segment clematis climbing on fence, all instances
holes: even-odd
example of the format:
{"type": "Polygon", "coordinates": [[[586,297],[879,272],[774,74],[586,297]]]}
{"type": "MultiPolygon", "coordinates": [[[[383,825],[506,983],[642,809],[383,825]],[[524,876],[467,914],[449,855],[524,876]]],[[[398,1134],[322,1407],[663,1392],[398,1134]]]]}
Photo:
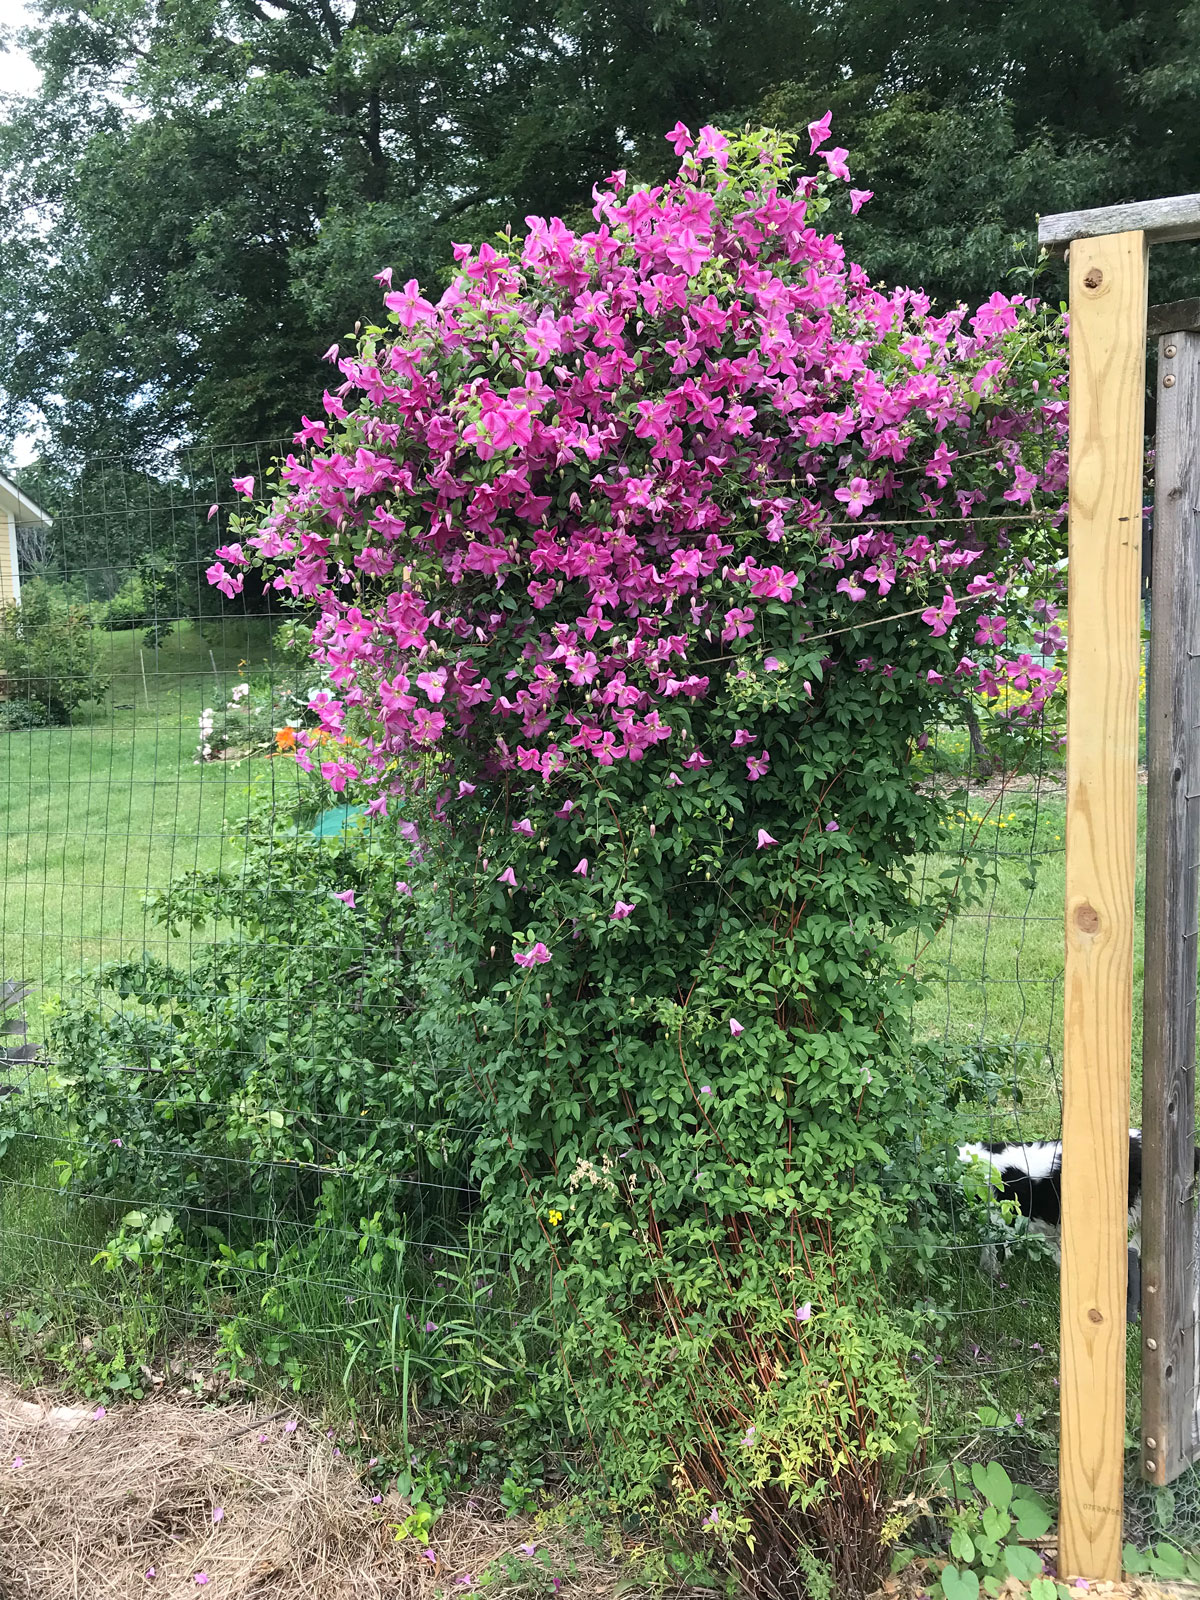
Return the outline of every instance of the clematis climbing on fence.
{"type": "Polygon", "coordinates": [[[234,517],[212,581],[235,592],[248,567],[320,613],[314,650],[330,681],[297,739],[297,760],[382,815],[400,795],[421,836],[396,914],[425,924],[413,956],[439,1058],[457,1060],[455,1113],[479,1128],[473,1152],[487,1218],[511,1238],[517,1267],[543,1281],[558,1354],[536,1396],[593,1441],[633,1504],[659,1503],[724,1545],[767,1593],[801,1593],[804,1549],[853,1594],[877,1565],[889,1474],[920,1433],[905,1364],[921,1315],[884,1289],[932,1171],[919,1158],[927,1120],[945,1130],[945,1087],[910,1046],[911,983],[898,954],[899,934],[937,927],[971,890],[969,868],[921,896],[911,863],[944,847],[953,802],[920,765],[930,729],[949,722],[1001,731],[1012,747],[1054,712],[1060,672],[1036,642],[1057,620],[1057,592],[1028,580],[1059,570],[1066,466],[1062,323],[1020,293],[937,314],[920,290],[878,288],[830,227],[866,202],[824,117],[810,127],[809,173],[782,136],[674,128],[678,176],[649,188],[616,171],[594,189],[594,228],[529,217],[524,235],[455,247],[456,276],[438,299],[382,278],[386,316],[343,355],[321,420],[305,419],[263,502],[234,517]]]}

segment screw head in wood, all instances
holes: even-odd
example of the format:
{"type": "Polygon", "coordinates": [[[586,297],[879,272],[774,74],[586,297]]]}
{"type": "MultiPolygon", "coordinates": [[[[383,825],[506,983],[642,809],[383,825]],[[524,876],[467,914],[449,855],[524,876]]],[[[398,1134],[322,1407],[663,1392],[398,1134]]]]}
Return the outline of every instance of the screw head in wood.
{"type": "Polygon", "coordinates": [[[1169,358],[1174,357],[1177,353],[1177,348],[1174,344],[1170,344],[1164,347],[1164,355],[1169,358]]]}
{"type": "Polygon", "coordinates": [[[1176,381],[1174,374],[1167,374],[1163,379],[1163,387],[1168,388],[1173,387],[1176,381]]]}
{"type": "Polygon", "coordinates": [[[1147,1437],[1146,1442],[1147,1449],[1156,1449],[1156,1439],[1147,1437]]]}
{"type": "Polygon", "coordinates": [[[1151,1350],[1155,1350],[1158,1348],[1156,1339],[1151,1338],[1147,1340],[1147,1347],[1151,1350]]]}
{"type": "Polygon", "coordinates": [[[1145,1465],[1148,1472],[1154,1472],[1156,1469],[1156,1462],[1153,1460],[1147,1460],[1145,1465]]]}

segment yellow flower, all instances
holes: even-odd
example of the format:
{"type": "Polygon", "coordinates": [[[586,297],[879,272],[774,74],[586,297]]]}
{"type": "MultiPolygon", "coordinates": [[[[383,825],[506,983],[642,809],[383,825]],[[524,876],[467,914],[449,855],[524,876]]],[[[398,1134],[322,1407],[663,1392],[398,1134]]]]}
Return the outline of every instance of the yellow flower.
{"type": "Polygon", "coordinates": [[[549,1213],[549,1221],[552,1227],[556,1227],[562,1222],[562,1212],[552,1209],[549,1213]]]}

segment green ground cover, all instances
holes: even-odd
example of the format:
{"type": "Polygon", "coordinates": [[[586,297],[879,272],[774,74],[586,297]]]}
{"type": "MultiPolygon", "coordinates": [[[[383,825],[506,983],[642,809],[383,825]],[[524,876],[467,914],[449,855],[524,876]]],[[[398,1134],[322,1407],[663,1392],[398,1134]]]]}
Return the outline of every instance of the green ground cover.
{"type": "MultiPolygon", "coordinates": [[[[142,897],[186,870],[234,862],[253,787],[270,780],[269,762],[195,764],[198,713],[267,663],[268,634],[259,624],[210,639],[185,624],[154,653],[136,632],[104,636],[111,695],[67,728],[0,734],[0,794],[4,851],[0,898],[0,972],[33,980],[41,997],[72,993],[74,976],[95,962],[166,946],[165,933],[146,919],[142,897]]],[[[971,848],[987,857],[994,874],[981,899],[926,943],[905,952],[925,986],[913,1014],[918,1038],[993,1052],[1006,1086],[994,1103],[964,1107],[963,1126],[979,1136],[1054,1136],[1060,1116],[1063,857],[1063,797],[1058,777],[1035,790],[1021,785],[972,789],[955,851],[971,848]]],[[[213,1307],[203,1301],[165,1305],[150,1282],[119,1281],[94,1258],[136,1196],[125,1204],[68,1200],[59,1185],[60,1142],[48,1132],[8,1149],[0,1191],[0,1302],[12,1312],[0,1325],[0,1363],[33,1378],[51,1368],[99,1397],[138,1387],[138,1351],[186,1346],[196,1332],[210,1342],[213,1307]]],[[[231,1273],[223,1360],[229,1369],[257,1380],[298,1381],[333,1404],[357,1392],[356,1364],[377,1370],[365,1352],[392,1340],[397,1393],[372,1402],[407,1416],[407,1386],[446,1367],[438,1341],[458,1339],[465,1349],[498,1336],[486,1358],[499,1380],[521,1362],[517,1285],[509,1286],[500,1320],[481,1321],[473,1302],[504,1282],[471,1238],[458,1259],[446,1257],[435,1280],[381,1284],[365,1257],[328,1282],[310,1264],[283,1280],[251,1273],[241,1289],[231,1273]],[[380,1295],[395,1302],[393,1316],[378,1314],[380,1295]]],[[[970,1452],[974,1438],[1027,1481],[1051,1481],[1057,1408],[1057,1275],[1049,1262],[1013,1257],[999,1282],[980,1273],[977,1247],[963,1243],[957,1259],[958,1292],[943,1299],[941,1353],[926,1366],[929,1415],[953,1423],[942,1444],[970,1452]]],[[[920,881],[928,887],[959,865],[956,852],[923,864],[920,881]]],[[[1140,1092],[1140,1024],[1135,1038],[1134,1107],[1140,1092]]],[[[1131,1406],[1136,1407],[1136,1348],[1130,1372],[1131,1406]]]]}

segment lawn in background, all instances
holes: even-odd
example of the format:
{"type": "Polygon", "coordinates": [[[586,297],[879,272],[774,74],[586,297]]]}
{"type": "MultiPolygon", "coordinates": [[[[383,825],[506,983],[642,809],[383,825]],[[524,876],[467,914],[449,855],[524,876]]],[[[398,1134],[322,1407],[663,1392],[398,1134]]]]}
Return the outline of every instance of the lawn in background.
{"type": "Polygon", "coordinates": [[[251,781],[262,762],[196,764],[197,720],[203,707],[224,705],[230,686],[267,666],[270,624],[225,620],[205,627],[183,622],[155,649],[140,630],[104,633],[99,643],[112,686],[104,701],[81,708],[70,727],[0,733],[0,977],[30,981],[38,991],[68,992],[79,971],[98,962],[165,946],[165,934],[146,919],[142,898],[188,868],[213,868],[234,854],[231,835],[247,812],[251,781]]]}

